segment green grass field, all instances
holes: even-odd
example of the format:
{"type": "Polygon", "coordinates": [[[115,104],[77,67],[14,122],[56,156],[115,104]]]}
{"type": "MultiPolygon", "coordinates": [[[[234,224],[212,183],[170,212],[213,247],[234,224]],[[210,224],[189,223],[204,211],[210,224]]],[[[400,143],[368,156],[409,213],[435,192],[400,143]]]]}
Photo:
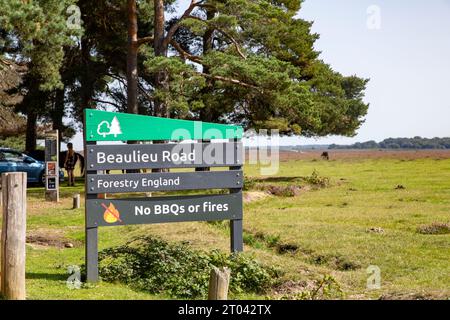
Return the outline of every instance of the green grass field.
{"type": "MultiPolygon", "coordinates": [[[[258,166],[245,166],[246,175],[256,180],[261,188],[294,184],[305,186],[301,177],[310,176],[315,169],[321,176],[330,178],[330,186],[323,188],[310,187],[301,189],[300,194],[294,197],[265,196],[246,203],[244,213],[245,253],[254,255],[258,261],[285,271],[279,280],[280,285],[263,295],[231,295],[232,299],[251,298],[279,298],[283,295],[295,295],[326,275],[332,275],[343,289],[345,299],[414,298],[442,299],[450,297],[450,234],[419,234],[417,227],[435,222],[450,223],[450,159],[418,159],[410,160],[382,159],[350,159],[329,161],[313,160],[292,160],[281,162],[277,177],[260,177],[258,166]],[[372,264],[381,269],[381,289],[369,291],[366,286],[368,275],[366,270],[372,264]]],[[[84,261],[84,209],[71,210],[72,193],[83,191],[80,182],[78,187],[62,187],[60,204],[43,202],[43,188],[30,188],[28,209],[27,294],[29,299],[162,299],[170,298],[136,291],[122,284],[102,282],[96,285],[87,285],[80,289],[69,289],[66,285],[68,265],[81,265],[84,261]],[[66,242],[73,243],[73,248],[64,248],[66,242]]],[[[99,233],[100,249],[122,244],[136,236],[146,234],[156,235],[168,241],[189,241],[190,246],[204,250],[218,248],[224,251],[229,250],[228,229],[222,224],[195,222],[189,223],[101,228],[99,233]]],[[[261,191],[249,190],[249,195],[262,193],[261,191]]]]}

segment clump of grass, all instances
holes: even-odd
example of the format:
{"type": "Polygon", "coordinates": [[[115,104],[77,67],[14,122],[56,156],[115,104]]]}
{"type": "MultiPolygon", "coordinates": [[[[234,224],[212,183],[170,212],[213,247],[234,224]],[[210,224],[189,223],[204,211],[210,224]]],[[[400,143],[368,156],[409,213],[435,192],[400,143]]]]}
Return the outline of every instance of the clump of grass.
{"type": "Polygon", "coordinates": [[[244,175],[243,190],[246,191],[252,190],[256,188],[256,186],[257,182],[255,178],[250,177],[246,175],[244,175]]]}
{"type": "Polygon", "coordinates": [[[252,234],[245,232],[244,232],[243,236],[243,240],[244,244],[251,246],[258,249],[262,249],[266,246],[265,245],[262,241],[252,234]]]}
{"type": "Polygon", "coordinates": [[[437,222],[427,225],[422,225],[417,228],[417,232],[421,234],[435,235],[450,234],[450,223],[444,223],[437,222]]]}
{"type": "Polygon", "coordinates": [[[270,248],[274,247],[278,245],[280,241],[280,236],[278,235],[268,235],[265,237],[265,241],[270,248]]]}
{"type": "Polygon", "coordinates": [[[333,276],[329,275],[325,275],[321,280],[315,280],[312,286],[309,290],[303,290],[300,292],[293,294],[289,294],[281,296],[280,300],[313,300],[336,299],[340,299],[344,298],[344,293],[339,283],[333,276]]]}
{"type": "Polygon", "coordinates": [[[217,221],[207,221],[207,224],[211,225],[217,228],[225,230],[229,229],[229,221],[225,220],[219,220],[217,221]]]}
{"type": "Polygon", "coordinates": [[[296,253],[297,252],[299,248],[296,244],[286,243],[276,244],[276,249],[279,254],[294,253],[296,253]]]}
{"type": "Polygon", "coordinates": [[[245,243],[259,249],[266,247],[267,248],[273,249],[279,254],[295,253],[299,250],[299,246],[295,244],[289,243],[282,243],[279,235],[268,235],[262,232],[258,232],[254,234],[248,231],[244,231],[244,243],[245,243]]]}
{"type": "Polygon", "coordinates": [[[276,248],[279,244],[280,240],[280,236],[278,235],[268,235],[262,232],[251,233],[253,232],[246,230],[244,230],[244,234],[243,239],[244,239],[244,243],[259,249],[261,249],[265,247],[270,248],[276,248]]]}
{"type": "Polygon", "coordinates": [[[208,287],[210,270],[214,267],[227,267],[231,270],[230,291],[234,293],[263,293],[271,286],[279,275],[276,270],[262,265],[249,256],[241,254],[228,255],[218,251],[205,252],[192,249],[184,243],[169,243],[154,237],[140,237],[122,246],[106,249],[99,253],[99,273],[103,281],[125,283],[138,290],[146,291],[155,294],[163,293],[176,298],[191,298],[206,297],[208,287]]]}
{"type": "Polygon", "coordinates": [[[304,177],[304,181],[309,184],[315,187],[322,188],[324,188],[330,186],[330,178],[322,176],[320,176],[318,172],[315,169],[312,174],[310,176],[304,177]]]}
{"type": "Polygon", "coordinates": [[[270,185],[265,188],[270,194],[281,197],[294,197],[299,195],[302,189],[298,186],[280,186],[270,185]]]}
{"type": "Polygon", "coordinates": [[[319,254],[317,255],[313,255],[311,259],[314,264],[319,265],[327,265],[333,268],[334,269],[341,271],[349,271],[358,269],[361,267],[359,263],[352,261],[346,257],[339,255],[325,255],[319,254]]]}

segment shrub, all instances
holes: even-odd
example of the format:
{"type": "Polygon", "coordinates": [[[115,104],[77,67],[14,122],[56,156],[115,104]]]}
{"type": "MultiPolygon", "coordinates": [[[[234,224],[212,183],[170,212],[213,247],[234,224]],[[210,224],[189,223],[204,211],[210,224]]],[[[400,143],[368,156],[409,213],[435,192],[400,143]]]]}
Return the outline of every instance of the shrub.
{"type": "Polygon", "coordinates": [[[444,223],[434,222],[436,223],[431,223],[433,224],[419,226],[416,231],[421,234],[430,234],[434,235],[443,234],[450,234],[450,223],[444,223]]]}
{"type": "Polygon", "coordinates": [[[246,191],[250,190],[255,189],[256,185],[256,180],[253,178],[246,175],[244,175],[243,190],[246,191]]]}
{"type": "Polygon", "coordinates": [[[311,175],[311,176],[304,177],[305,182],[306,182],[311,185],[314,186],[322,188],[328,187],[330,184],[330,179],[327,177],[320,176],[318,172],[315,169],[311,175]]]}
{"type": "Polygon", "coordinates": [[[207,295],[210,271],[214,267],[227,267],[231,269],[230,291],[234,293],[251,292],[263,292],[271,286],[277,273],[274,269],[262,266],[251,257],[241,254],[228,255],[216,250],[209,253],[191,249],[184,243],[169,243],[154,237],[142,237],[133,240],[125,245],[104,250],[99,253],[99,272],[102,280],[110,282],[119,282],[127,284],[136,289],[147,291],[153,294],[164,293],[176,298],[192,298],[203,297],[207,295]]]}
{"type": "Polygon", "coordinates": [[[14,150],[23,151],[25,148],[25,137],[24,135],[20,135],[18,136],[14,136],[6,138],[4,138],[0,137],[0,147],[7,148],[16,149],[14,150]]]}

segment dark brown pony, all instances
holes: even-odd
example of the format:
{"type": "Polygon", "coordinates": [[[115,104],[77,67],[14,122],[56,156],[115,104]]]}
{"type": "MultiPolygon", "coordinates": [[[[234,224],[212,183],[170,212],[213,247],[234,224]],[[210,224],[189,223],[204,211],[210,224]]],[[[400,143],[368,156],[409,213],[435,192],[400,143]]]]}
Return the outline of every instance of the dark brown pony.
{"type": "MultiPolygon", "coordinates": [[[[75,167],[78,161],[80,161],[80,166],[81,176],[84,176],[85,174],[85,159],[83,155],[79,153],[75,152],[75,167]]],[[[64,167],[64,163],[67,155],[67,151],[64,151],[59,153],[59,167],[62,168],[64,167]]]]}
{"type": "MultiPolygon", "coordinates": [[[[36,151],[28,152],[24,152],[28,155],[36,160],[45,162],[45,151],[43,150],[34,150],[36,151]]],[[[75,166],[79,160],[80,162],[81,175],[84,176],[85,174],[85,160],[83,155],[79,153],[75,152],[75,166]]],[[[59,153],[59,166],[60,168],[64,168],[64,163],[67,155],[67,151],[63,151],[59,153]]]]}

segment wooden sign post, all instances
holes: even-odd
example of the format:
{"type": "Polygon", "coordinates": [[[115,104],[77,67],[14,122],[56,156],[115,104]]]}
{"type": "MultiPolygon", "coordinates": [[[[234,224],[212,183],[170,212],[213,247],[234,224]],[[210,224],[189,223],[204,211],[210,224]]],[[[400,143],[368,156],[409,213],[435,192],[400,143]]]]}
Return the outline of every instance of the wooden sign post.
{"type": "Polygon", "coordinates": [[[59,135],[58,130],[47,133],[45,141],[45,188],[46,186],[45,197],[47,201],[59,202],[59,146],[59,135]]]}
{"type": "Polygon", "coordinates": [[[117,113],[85,109],[85,158],[87,171],[86,180],[86,260],[87,282],[96,282],[98,278],[98,227],[127,225],[192,221],[206,221],[229,220],[231,232],[231,252],[243,251],[243,211],[242,206],[243,166],[242,127],[236,126],[117,113]],[[208,189],[228,189],[230,193],[209,195],[101,199],[98,195],[136,192],[147,193],[162,191],[203,190],[208,189]],[[194,140],[209,141],[220,138],[223,142],[193,143],[123,144],[97,145],[97,141],[171,141],[194,140]],[[172,168],[192,168],[191,172],[168,172],[136,173],[143,169],[169,169],[172,168]],[[194,171],[195,168],[216,167],[221,169],[217,171],[194,171]],[[109,175],[103,174],[106,170],[117,171],[109,175]],[[134,173],[117,174],[129,170],[134,173]]]}

